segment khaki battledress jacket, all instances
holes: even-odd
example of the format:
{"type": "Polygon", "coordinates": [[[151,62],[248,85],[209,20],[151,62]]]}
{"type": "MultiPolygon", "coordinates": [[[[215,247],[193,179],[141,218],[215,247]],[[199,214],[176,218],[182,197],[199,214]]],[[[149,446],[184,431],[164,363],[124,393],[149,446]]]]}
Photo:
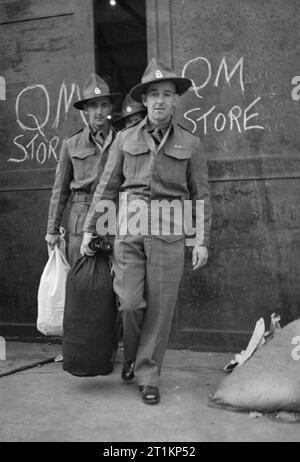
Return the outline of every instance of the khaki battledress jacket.
{"type": "MultiPolygon", "coordinates": [[[[63,213],[70,196],[74,202],[81,202],[90,205],[93,194],[97,186],[107,160],[109,149],[116,135],[115,129],[111,126],[103,147],[97,144],[91,133],[89,125],[64,141],[61,149],[60,156],[56,171],[55,180],[50,201],[48,220],[47,233],[58,233],[63,213]]],[[[69,229],[69,232],[81,233],[83,223],[76,223],[72,219],[68,222],[72,229],[69,229]]]]}
{"type": "MultiPolygon", "coordinates": [[[[105,200],[118,201],[119,192],[125,193],[130,197],[143,199],[149,203],[154,200],[166,200],[170,201],[177,199],[182,202],[189,199],[193,206],[193,222],[196,223],[196,214],[200,213],[196,207],[196,199],[204,202],[204,214],[198,222],[202,222],[204,226],[204,232],[200,233],[201,237],[195,244],[209,246],[209,240],[211,220],[211,205],[206,161],[200,139],[189,132],[173,121],[165,134],[158,148],[147,129],[147,116],[143,121],[128,129],[123,130],[117,134],[116,138],[110,149],[110,154],[99,184],[94,193],[93,200],[84,225],[84,232],[96,232],[96,224],[100,214],[96,210],[99,200],[105,200]]],[[[158,238],[171,242],[183,236],[168,235],[159,235],[158,238]]]]}

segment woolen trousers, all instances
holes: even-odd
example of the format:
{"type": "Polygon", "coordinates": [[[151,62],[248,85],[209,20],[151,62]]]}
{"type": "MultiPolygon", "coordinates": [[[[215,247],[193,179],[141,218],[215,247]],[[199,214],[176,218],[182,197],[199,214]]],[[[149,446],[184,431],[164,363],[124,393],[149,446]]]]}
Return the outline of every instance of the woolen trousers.
{"type": "Polygon", "coordinates": [[[153,236],[125,236],[116,238],[114,244],[114,289],[119,298],[119,309],[122,313],[123,323],[124,361],[136,361],[134,370],[138,385],[146,385],[157,386],[168,341],[184,266],[184,255],[185,239],[180,239],[170,243],[153,236]]]}
{"type": "Polygon", "coordinates": [[[81,258],[80,249],[82,243],[83,235],[83,226],[90,206],[90,202],[76,202],[74,201],[71,206],[69,215],[68,226],[68,261],[72,267],[78,259],[81,258]]]}

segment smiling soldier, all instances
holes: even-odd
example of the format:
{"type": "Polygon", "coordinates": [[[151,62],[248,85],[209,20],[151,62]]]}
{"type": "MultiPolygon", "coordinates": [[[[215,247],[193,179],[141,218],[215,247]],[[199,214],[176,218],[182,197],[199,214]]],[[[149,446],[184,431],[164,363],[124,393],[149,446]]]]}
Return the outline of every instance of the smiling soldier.
{"type": "Polygon", "coordinates": [[[57,166],[55,180],[50,201],[46,239],[51,250],[59,241],[59,229],[63,213],[69,199],[71,199],[71,204],[68,225],[69,238],[68,247],[68,260],[72,266],[80,256],[80,247],[82,239],[82,228],[95,190],[107,160],[109,148],[115,138],[116,132],[111,125],[109,120],[113,105],[122,95],[117,93],[111,93],[108,85],[102,78],[95,74],[91,74],[86,81],[83,88],[83,99],[73,103],[76,109],[83,110],[89,125],[63,142],[59,162],[57,166]]]}
{"type": "MultiPolygon", "coordinates": [[[[179,98],[191,85],[191,80],[178,77],[162,63],[152,59],[146,69],[141,83],[131,90],[131,97],[144,105],[147,110],[147,116],[137,125],[119,132],[110,150],[109,158],[100,182],[94,194],[93,201],[84,226],[84,237],[81,249],[82,254],[90,254],[88,244],[97,227],[97,219],[102,216],[98,205],[105,202],[117,200],[120,191],[124,194],[129,202],[141,199],[151,206],[153,201],[162,200],[170,202],[177,200],[182,204],[187,200],[192,201],[194,215],[197,214],[196,202],[201,200],[204,205],[204,216],[200,222],[205,225],[203,232],[196,233],[199,238],[195,240],[192,255],[192,263],[194,271],[207,263],[211,212],[206,163],[201,144],[200,139],[188,132],[176,123],[173,114],[179,98]]],[[[157,404],[160,400],[158,382],[167,345],[184,265],[185,233],[149,233],[147,234],[135,234],[117,235],[114,244],[114,289],[118,296],[120,304],[119,308],[123,315],[124,362],[121,376],[126,383],[136,379],[143,401],[147,404],[157,404]]]]}

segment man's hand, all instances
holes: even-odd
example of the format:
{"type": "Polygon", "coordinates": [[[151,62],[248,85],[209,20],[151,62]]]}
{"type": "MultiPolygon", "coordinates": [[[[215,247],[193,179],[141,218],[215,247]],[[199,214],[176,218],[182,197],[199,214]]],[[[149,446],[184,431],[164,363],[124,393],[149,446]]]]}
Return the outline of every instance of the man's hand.
{"type": "Polygon", "coordinates": [[[199,245],[195,245],[193,249],[192,256],[192,260],[193,270],[196,270],[206,264],[208,257],[208,252],[207,247],[199,245]]]}
{"type": "Polygon", "coordinates": [[[47,233],[45,237],[45,241],[46,240],[48,245],[50,249],[50,250],[54,250],[55,245],[59,243],[60,235],[61,234],[57,234],[59,233],[53,234],[47,233]]]}
{"type": "Polygon", "coordinates": [[[83,257],[85,255],[90,256],[94,256],[96,252],[90,249],[88,243],[89,245],[89,243],[93,237],[93,233],[84,232],[82,243],[81,245],[80,252],[83,257]]]}

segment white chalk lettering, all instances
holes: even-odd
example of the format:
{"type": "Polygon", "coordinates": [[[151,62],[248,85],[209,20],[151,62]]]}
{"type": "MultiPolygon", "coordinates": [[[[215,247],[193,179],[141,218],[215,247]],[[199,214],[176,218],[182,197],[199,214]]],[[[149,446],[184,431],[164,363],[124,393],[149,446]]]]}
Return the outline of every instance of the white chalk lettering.
{"type": "Polygon", "coordinates": [[[201,110],[202,109],[197,107],[187,111],[184,115],[184,118],[192,123],[193,127],[192,132],[193,134],[197,129],[197,125],[195,121],[188,116],[194,112],[201,111],[201,110]]]}
{"type": "Polygon", "coordinates": [[[58,161],[58,157],[56,151],[57,148],[59,143],[59,138],[58,136],[54,136],[54,137],[50,139],[49,144],[48,159],[49,159],[53,156],[56,161],[58,161]]]}
{"type": "Polygon", "coordinates": [[[236,126],[240,134],[241,132],[241,128],[238,119],[242,114],[242,111],[240,107],[238,106],[234,106],[229,110],[228,114],[230,121],[230,129],[232,132],[234,121],[236,124],[236,126]],[[235,110],[237,110],[237,114],[234,113],[235,110]]]}
{"type": "Polygon", "coordinates": [[[260,97],[254,100],[246,109],[242,110],[242,108],[238,106],[234,106],[229,109],[227,116],[221,112],[215,114],[216,105],[214,105],[207,111],[194,119],[191,118],[191,114],[197,113],[201,112],[201,108],[197,108],[191,109],[184,114],[185,119],[193,124],[192,132],[194,133],[198,127],[197,123],[203,121],[203,132],[206,136],[208,132],[208,126],[210,126],[218,133],[223,131],[227,127],[232,132],[235,128],[240,133],[242,133],[242,128],[245,133],[247,130],[258,129],[264,129],[264,127],[259,125],[249,125],[248,122],[253,118],[258,116],[258,113],[247,114],[260,99],[260,97]],[[239,119],[243,119],[243,122],[239,123],[239,119]],[[211,120],[212,124],[208,124],[211,120]]]}
{"type": "Polygon", "coordinates": [[[187,63],[185,65],[182,72],[182,77],[186,77],[191,79],[193,87],[192,87],[195,93],[199,98],[204,98],[199,94],[199,90],[200,90],[206,86],[210,80],[212,75],[211,65],[209,61],[206,58],[202,57],[198,57],[191,60],[187,63]],[[207,76],[204,82],[200,85],[196,85],[196,84],[193,78],[192,78],[187,75],[187,71],[191,69],[188,68],[192,68],[195,64],[197,64],[202,61],[207,65],[207,76]]]}
{"type": "MultiPolygon", "coordinates": [[[[79,110],[81,118],[85,125],[88,125],[88,123],[86,119],[83,111],[81,110],[79,110]]],[[[79,100],[81,99],[79,86],[77,85],[76,84],[76,89],[77,99],[79,100]]]]}
{"type": "Polygon", "coordinates": [[[203,120],[203,126],[204,134],[207,134],[207,119],[209,115],[213,112],[216,107],[214,104],[205,114],[204,114],[196,119],[198,122],[202,120],[203,120]]]}
{"type": "Polygon", "coordinates": [[[56,116],[52,126],[52,128],[58,128],[60,120],[60,114],[61,110],[62,100],[64,98],[65,115],[65,119],[66,119],[73,97],[76,85],[73,83],[71,84],[71,88],[69,97],[68,98],[67,91],[67,87],[65,81],[63,81],[62,85],[61,85],[59,93],[59,97],[57,107],[56,116]]]}
{"type": "Polygon", "coordinates": [[[26,161],[28,158],[29,157],[27,151],[24,146],[17,142],[17,141],[19,138],[23,138],[24,135],[21,134],[21,135],[16,136],[13,141],[14,144],[24,153],[24,157],[22,158],[9,158],[8,161],[18,163],[26,161]]]}
{"type": "MultiPolygon", "coordinates": [[[[230,66],[226,57],[222,57],[214,78],[213,77],[213,66],[206,57],[200,56],[189,60],[184,66],[182,70],[182,77],[190,78],[192,82],[191,89],[197,97],[202,99],[201,107],[194,107],[190,108],[184,113],[184,117],[191,125],[192,133],[196,133],[197,129],[201,129],[204,135],[216,133],[220,133],[227,129],[242,134],[249,130],[263,130],[266,128],[259,123],[254,124],[253,119],[259,117],[259,113],[250,111],[259,102],[258,110],[264,111],[260,96],[256,98],[245,108],[240,105],[234,105],[226,110],[224,110],[224,102],[221,112],[218,108],[216,104],[208,106],[205,97],[204,89],[209,83],[214,89],[224,85],[231,87],[233,92],[233,78],[235,77],[243,98],[245,97],[244,58],[240,57],[237,61],[230,66]]],[[[211,89],[208,95],[212,96],[211,89]]]]}
{"type": "Polygon", "coordinates": [[[14,157],[10,157],[8,160],[9,162],[20,163],[26,161],[35,161],[40,164],[43,164],[47,161],[53,157],[57,162],[58,156],[56,152],[59,142],[59,137],[55,136],[51,138],[49,142],[45,140],[41,142],[36,143],[37,138],[40,136],[36,133],[30,140],[26,145],[21,144],[21,139],[26,137],[24,134],[17,135],[13,140],[14,145],[22,152],[23,156],[18,158],[14,157]]]}
{"type": "Polygon", "coordinates": [[[222,131],[224,130],[226,123],[226,118],[224,114],[223,113],[219,113],[216,117],[214,123],[214,127],[217,132],[222,131]],[[222,125],[220,126],[218,126],[218,121],[221,117],[222,119],[222,125]]]}
{"type": "Polygon", "coordinates": [[[264,130],[264,127],[262,126],[257,125],[249,126],[247,124],[248,121],[253,118],[258,116],[258,113],[254,113],[249,115],[249,117],[247,114],[250,109],[259,101],[260,101],[261,97],[258,97],[245,109],[244,114],[243,120],[244,130],[259,129],[264,130]]]}
{"type": "Polygon", "coordinates": [[[228,74],[228,69],[225,56],[223,58],[220,65],[214,82],[214,87],[218,87],[220,75],[223,68],[224,68],[226,82],[230,87],[230,81],[233,76],[239,67],[239,73],[240,83],[241,89],[244,94],[245,91],[243,77],[243,57],[241,57],[234,67],[230,74],[228,74]]]}
{"type": "MultiPolygon", "coordinates": [[[[182,77],[190,78],[192,82],[192,89],[199,99],[204,97],[198,92],[205,87],[210,82],[212,75],[212,68],[211,64],[207,58],[201,56],[192,59],[185,64],[182,71],[182,77]],[[206,64],[204,72],[206,75],[204,81],[201,83],[195,81],[194,74],[198,71],[198,79],[203,73],[203,67],[202,63],[206,64]]],[[[241,88],[242,93],[245,92],[243,72],[244,60],[242,56],[235,65],[229,74],[226,58],[227,57],[223,57],[219,66],[213,85],[215,87],[219,87],[219,82],[220,76],[223,70],[225,75],[225,82],[231,87],[231,80],[236,72],[239,70],[239,84],[241,88]]]]}
{"type": "MultiPolygon", "coordinates": [[[[44,127],[47,123],[49,118],[50,110],[50,101],[49,96],[47,90],[45,86],[40,84],[35,84],[27,87],[21,91],[17,97],[16,102],[15,108],[16,112],[17,122],[23,130],[34,130],[32,131],[39,130],[44,127]],[[44,94],[45,99],[46,103],[46,113],[43,122],[41,123],[38,122],[38,117],[30,113],[26,115],[33,117],[36,123],[35,123],[34,127],[29,126],[22,122],[20,118],[20,102],[21,96],[35,89],[41,89],[44,94]]],[[[29,98],[35,103],[35,97],[29,98]]]]}
{"type": "Polygon", "coordinates": [[[38,134],[36,134],[29,142],[26,146],[26,148],[30,148],[31,146],[31,154],[29,154],[29,158],[32,160],[34,159],[35,147],[35,142],[38,137],[38,134]]]}
{"type": "MultiPolygon", "coordinates": [[[[66,120],[71,106],[72,101],[75,95],[80,100],[80,91],[79,86],[75,83],[71,83],[69,87],[64,80],[59,89],[57,104],[51,104],[55,109],[55,118],[50,128],[49,123],[51,109],[49,93],[46,87],[41,84],[36,84],[30,85],[23,89],[17,96],[15,106],[16,119],[17,123],[24,133],[18,134],[13,138],[13,143],[19,151],[19,155],[11,156],[7,161],[18,163],[29,161],[36,162],[41,165],[52,159],[58,160],[57,150],[59,149],[60,139],[58,135],[52,136],[46,135],[46,131],[50,129],[57,129],[61,123],[61,119],[66,120]],[[39,108],[40,114],[27,111],[31,104],[35,107],[39,108]],[[35,132],[28,142],[28,132],[35,132]],[[40,102],[37,106],[36,102],[38,98],[40,102]],[[24,108],[28,109],[24,115],[24,108]]],[[[88,125],[84,115],[80,110],[81,117],[85,125],[88,125]]]]}
{"type": "Polygon", "coordinates": [[[36,159],[38,163],[43,164],[44,164],[46,160],[47,152],[46,146],[44,142],[41,142],[38,147],[36,153],[36,159]],[[41,151],[41,155],[40,153],[41,151]]]}

